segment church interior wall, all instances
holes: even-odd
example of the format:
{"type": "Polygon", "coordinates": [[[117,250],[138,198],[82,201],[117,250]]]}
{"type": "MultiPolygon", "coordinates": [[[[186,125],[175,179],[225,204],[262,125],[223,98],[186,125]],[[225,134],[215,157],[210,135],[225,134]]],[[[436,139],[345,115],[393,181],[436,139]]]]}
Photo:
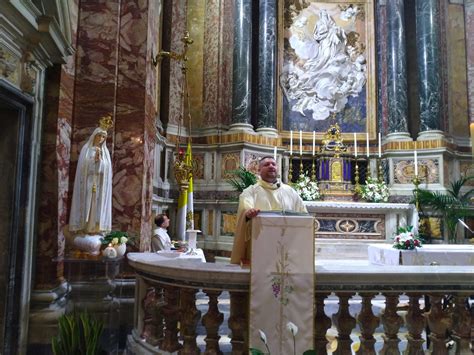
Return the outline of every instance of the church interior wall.
{"type": "MultiPolygon", "coordinates": [[[[194,158],[198,168],[194,183],[196,222],[203,235],[198,243],[212,256],[229,256],[233,241],[238,196],[226,181],[230,171],[243,166],[255,173],[257,158],[273,154],[273,146],[277,147],[282,179],[287,182],[289,166],[289,137],[285,135],[272,136],[252,131],[229,131],[229,126],[233,123],[232,110],[234,27],[235,8],[230,0],[170,1],[109,0],[104,2],[69,0],[65,7],[52,0],[42,0],[47,17],[53,19],[49,27],[38,18],[37,2],[26,0],[21,2],[5,1],[0,6],[0,82],[31,99],[32,141],[27,191],[28,199],[23,257],[20,302],[24,306],[19,317],[18,345],[12,344],[10,349],[26,350],[26,344],[47,344],[55,333],[57,319],[64,311],[65,298],[69,291],[64,264],[50,261],[68,253],[67,228],[70,204],[70,193],[80,149],[101,116],[111,114],[115,122],[107,142],[114,161],[113,202],[113,223],[115,229],[125,230],[139,236],[139,251],[148,250],[155,214],[166,212],[175,223],[178,188],[173,176],[173,163],[178,133],[183,144],[187,136],[192,136],[194,158]],[[194,41],[189,50],[188,72],[191,124],[189,132],[187,107],[181,103],[182,83],[181,63],[164,58],[155,69],[152,59],[161,49],[182,53],[184,47],[181,39],[188,28],[194,41]],[[36,9],[28,20],[21,14],[36,9]]],[[[394,202],[409,201],[413,187],[413,150],[417,148],[425,174],[421,187],[442,191],[456,178],[474,174],[468,128],[474,121],[474,1],[440,1],[443,27],[441,39],[443,84],[443,136],[425,140],[416,140],[420,126],[416,69],[415,40],[407,41],[408,62],[409,132],[413,140],[384,142],[385,171],[394,202]]],[[[373,118],[384,135],[388,133],[387,60],[387,25],[386,2],[378,0],[375,4],[377,49],[377,117],[373,118]]],[[[406,1],[407,35],[414,37],[412,2],[406,1]]],[[[310,139],[306,132],[304,158],[310,159],[310,139]]],[[[376,140],[371,140],[371,153],[376,152],[376,140]]],[[[258,121],[254,111],[251,124],[258,121]]],[[[173,224],[169,234],[175,232],[173,224]]],[[[133,297],[133,284],[129,290],[133,297]]],[[[376,171],[375,161],[371,170],[376,171]]]]}

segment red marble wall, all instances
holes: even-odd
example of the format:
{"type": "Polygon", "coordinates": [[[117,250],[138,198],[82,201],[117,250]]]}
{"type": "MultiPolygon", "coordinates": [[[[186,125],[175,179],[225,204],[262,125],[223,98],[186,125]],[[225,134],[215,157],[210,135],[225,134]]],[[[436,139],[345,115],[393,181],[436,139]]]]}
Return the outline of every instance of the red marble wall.
{"type": "MultiPolygon", "coordinates": [[[[44,116],[43,121],[43,134],[41,148],[42,159],[40,167],[38,225],[35,268],[37,270],[34,280],[34,289],[49,289],[58,285],[63,279],[63,264],[52,262],[52,258],[61,258],[64,254],[66,240],[63,231],[68,222],[67,208],[69,189],[69,176],[71,141],[71,132],[74,90],[75,62],[75,57],[71,56],[63,66],[58,65],[47,70],[45,92],[44,116]]],[[[71,24],[73,47],[76,43],[78,0],[69,0],[69,8],[71,19],[71,24]]]]}
{"type": "Polygon", "coordinates": [[[202,83],[203,101],[203,119],[196,128],[205,128],[214,127],[224,124],[230,124],[231,113],[232,89],[231,85],[232,77],[232,63],[233,51],[228,49],[233,47],[233,26],[229,26],[229,21],[232,21],[233,11],[233,3],[228,1],[218,0],[206,0],[205,5],[204,38],[203,57],[203,79],[202,83]]]}
{"type": "MultiPolygon", "coordinates": [[[[181,113],[182,107],[181,103],[182,81],[183,76],[181,72],[181,65],[178,61],[170,60],[170,77],[168,123],[171,124],[178,125],[181,119],[181,113]]],[[[181,39],[184,35],[186,28],[186,22],[187,0],[175,0],[172,4],[172,12],[171,29],[172,27],[170,50],[177,53],[182,53],[184,49],[184,45],[181,39]]]]}

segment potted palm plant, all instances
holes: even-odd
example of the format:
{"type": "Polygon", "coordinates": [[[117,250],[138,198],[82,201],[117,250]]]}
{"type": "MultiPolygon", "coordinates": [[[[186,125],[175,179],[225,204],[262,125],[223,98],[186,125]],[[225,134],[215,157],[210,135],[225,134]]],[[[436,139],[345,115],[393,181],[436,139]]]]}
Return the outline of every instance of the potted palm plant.
{"type": "Polygon", "coordinates": [[[234,176],[226,181],[231,184],[234,189],[240,193],[244,191],[243,190],[257,182],[257,178],[255,174],[245,168],[241,166],[239,169],[231,171],[231,173],[234,176]]]}
{"type": "Polygon", "coordinates": [[[455,243],[456,239],[458,220],[470,216],[474,216],[474,206],[471,205],[471,199],[474,195],[474,188],[463,189],[468,181],[473,180],[474,176],[464,177],[451,183],[451,184],[445,193],[423,189],[416,190],[416,197],[422,211],[425,208],[441,216],[445,222],[448,235],[448,242],[455,243]]]}

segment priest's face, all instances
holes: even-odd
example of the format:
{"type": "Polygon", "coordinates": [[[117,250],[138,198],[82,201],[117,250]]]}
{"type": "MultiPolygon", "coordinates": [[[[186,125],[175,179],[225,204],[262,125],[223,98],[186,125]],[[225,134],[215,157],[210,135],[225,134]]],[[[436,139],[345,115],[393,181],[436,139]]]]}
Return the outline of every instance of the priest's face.
{"type": "Polygon", "coordinates": [[[259,173],[261,178],[265,181],[270,183],[274,183],[276,181],[277,177],[277,166],[276,161],[272,158],[264,158],[259,164],[259,173]]]}

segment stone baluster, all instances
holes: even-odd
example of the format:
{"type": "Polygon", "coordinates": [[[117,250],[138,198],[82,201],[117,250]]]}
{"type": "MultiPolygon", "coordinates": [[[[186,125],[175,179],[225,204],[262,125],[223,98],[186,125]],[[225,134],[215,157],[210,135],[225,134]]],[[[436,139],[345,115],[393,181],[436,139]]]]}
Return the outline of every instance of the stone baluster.
{"type": "Polygon", "coordinates": [[[338,335],[337,339],[338,343],[337,348],[334,354],[339,355],[344,355],[351,354],[351,345],[352,341],[350,335],[353,329],[356,325],[356,320],[349,312],[349,300],[355,293],[344,293],[338,292],[336,294],[339,299],[339,308],[337,313],[333,315],[333,321],[338,331],[338,335]]]}
{"type": "Polygon", "coordinates": [[[160,345],[163,339],[163,316],[162,307],[164,306],[163,293],[163,289],[159,287],[148,287],[146,290],[145,296],[142,301],[143,317],[143,329],[140,337],[146,340],[146,342],[154,346],[160,345]]]}
{"type": "Polygon", "coordinates": [[[453,330],[453,337],[456,342],[456,354],[470,354],[470,346],[472,321],[468,304],[468,300],[469,294],[456,294],[454,297],[453,330]]]}
{"type": "Polygon", "coordinates": [[[426,322],[421,309],[420,308],[419,300],[422,294],[416,293],[406,293],[409,298],[409,302],[408,311],[406,317],[406,324],[408,332],[407,339],[408,343],[407,348],[405,352],[406,355],[424,355],[423,346],[424,341],[421,335],[426,325],[426,322]]]}
{"type": "Polygon", "coordinates": [[[357,354],[369,355],[376,354],[374,347],[376,341],[373,335],[380,322],[378,317],[375,316],[372,310],[372,305],[371,300],[377,293],[359,293],[362,298],[362,303],[361,310],[357,318],[361,331],[361,337],[360,335],[361,344],[357,354]]]}
{"type": "Polygon", "coordinates": [[[165,325],[164,338],[160,349],[170,352],[174,352],[182,348],[182,346],[178,341],[178,330],[177,326],[179,319],[179,289],[172,286],[168,285],[164,287],[164,298],[165,304],[163,308],[163,313],[165,321],[165,325]]]}
{"type": "Polygon", "coordinates": [[[234,292],[230,292],[230,316],[228,322],[229,327],[232,332],[231,342],[232,346],[232,355],[241,355],[248,354],[248,316],[249,298],[248,293],[234,292]]]}
{"type": "Polygon", "coordinates": [[[204,290],[209,298],[208,307],[208,312],[202,317],[202,322],[206,330],[207,335],[205,339],[206,345],[205,355],[215,355],[222,354],[219,347],[219,342],[220,336],[218,335],[218,331],[220,326],[223,322],[224,317],[223,313],[219,312],[218,305],[218,298],[222,291],[204,290]]]}
{"type": "Polygon", "coordinates": [[[315,317],[314,328],[315,332],[314,337],[314,344],[315,350],[317,354],[326,354],[327,345],[328,341],[327,342],[326,334],[328,330],[331,326],[331,319],[325,314],[324,307],[324,301],[330,293],[317,293],[315,300],[315,317]]]}
{"type": "Polygon", "coordinates": [[[180,318],[181,322],[181,333],[184,339],[183,348],[179,352],[180,355],[189,355],[200,354],[200,351],[197,345],[196,338],[197,335],[196,330],[197,325],[201,317],[201,312],[196,307],[196,300],[195,296],[197,291],[196,289],[188,289],[183,288],[180,292],[181,302],[180,318]]]}
{"type": "Polygon", "coordinates": [[[400,340],[397,335],[400,327],[403,325],[403,321],[401,317],[397,314],[397,308],[399,300],[399,293],[383,293],[386,300],[385,303],[385,310],[381,318],[384,329],[384,336],[383,334],[384,344],[381,353],[387,355],[392,355],[399,354],[398,343],[399,345],[400,340]]]}
{"type": "Polygon", "coordinates": [[[448,350],[446,346],[447,339],[446,338],[446,334],[447,330],[451,328],[452,324],[452,320],[447,311],[443,309],[442,304],[443,299],[444,295],[432,294],[431,293],[430,297],[431,309],[426,313],[424,315],[427,320],[428,325],[431,333],[430,332],[429,338],[431,342],[430,350],[432,354],[441,355],[448,354],[448,350]]]}

